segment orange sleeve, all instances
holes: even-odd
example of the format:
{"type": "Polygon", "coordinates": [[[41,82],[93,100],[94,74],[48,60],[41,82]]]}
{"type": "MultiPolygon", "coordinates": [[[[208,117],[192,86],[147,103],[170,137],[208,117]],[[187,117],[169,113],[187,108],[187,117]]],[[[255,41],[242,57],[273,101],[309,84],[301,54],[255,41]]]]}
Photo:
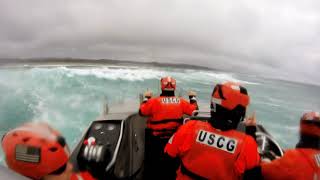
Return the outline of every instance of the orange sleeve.
{"type": "Polygon", "coordinates": [[[192,115],[193,111],[197,109],[197,105],[195,104],[190,104],[189,102],[182,98],[180,98],[181,104],[183,111],[183,113],[188,115],[192,115]]]}
{"type": "Polygon", "coordinates": [[[250,136],[246,136],[244,140],[244,142],[243,147],[235,164],[235,167],[236,171],[239,175],[243,175],[246,169],[247,170],[251,169],[259,165],[260,163],[260,156],[258,152],[258,148],[257,144],[254,139],[250,136]]]}
{"type": "MultiPolygon", "coordinates": [[[[287,178],[292,177],[298,172],[294,172],[295,166],[299,166],[302,164],[304,164],[304,162],[300,162],[300,165],[295,156],[294,157],[294,152],[288,151],[284,154],[284,156],[269,163],[263,163],[261,164],[262,170],[262,175],[264,179],[289,179],[287,178]]],[[[302,167],[301,169],[305,168],[306,167],[302,167]]]]}
{"type": "Polygon", "coordinates": [[[178,157],[183,153],[189,150],[191,146],[192,138],[193,136],[192,131],[194,124],[194,122],[190,121],[185,124],[181,126],[180,127],[176,133],[170,138],[165,148],[165,152],[169,154],[172,157],[178,157]]]}
{"type": "Polygon", "coordinates": [[[141,114],[145,116],[149,116],[152,115],[152,107],[154,103],[154,100],[156,99],[152,98],[150,99],[146,102],[141,104],[140,106],[140,110],[141,114]]]}

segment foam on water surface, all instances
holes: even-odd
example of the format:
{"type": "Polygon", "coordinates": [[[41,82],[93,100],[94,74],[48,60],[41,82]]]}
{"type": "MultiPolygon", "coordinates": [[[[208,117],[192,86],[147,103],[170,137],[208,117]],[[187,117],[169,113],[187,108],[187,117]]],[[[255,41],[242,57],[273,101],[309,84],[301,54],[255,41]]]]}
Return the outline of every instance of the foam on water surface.
{"type": "MultiPolygon", "coordinates": [[[[241,74],[200,70],[169,68],[112,65],[108,66],[72,67],[62,65],[46,67],[42,66],[32,67],[31,66],[11,69],[0,69],[0,136],[10,129],[26,121],[45,121],[61,131],[65,136],[70,146],[74,147],[89,124],[101,114],[104,103],[108,102],[111,112],[137,112],[139,104],[139,94],[148,89],[152,90],[155,94],[159,94],[159,79],[163,76],[171,76],[177,79],[178,94],[187,98],[186,92],[191,89],[197,90],[200,110],[208,112],[210,98],[214,85],[219,82],[230,81],[239,82],[247,88],[251,98],[251,105],[247,114],[257,111],[258,122],[263,124],[266,128],[280,143],[285,148],[292,147],[296,144],[298,120],[305,109],[320,110],[320,101],[318,97],[319,88],[305,85],[289,83],[283,83],[279,81],[262,79],[256,76],[249,76],[241,74]]],[[[0,161],[3,161],[3,154],[0,152],[0,161]]]]}

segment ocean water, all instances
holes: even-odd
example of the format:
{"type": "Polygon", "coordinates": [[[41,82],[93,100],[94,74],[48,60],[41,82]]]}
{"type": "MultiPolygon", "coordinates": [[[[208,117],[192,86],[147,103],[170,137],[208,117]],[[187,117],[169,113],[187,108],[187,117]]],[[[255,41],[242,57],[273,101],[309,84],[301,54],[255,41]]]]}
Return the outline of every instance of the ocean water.
{"type": "MultiPolygon", "coordinates": [[[[263,124],[266,128],[276,139],[283,148],[289,148],[294,147],[298,139],[298,129],[299,119],[303,112],[310,110],[320,110],[320,101],[319,97],[320,87],[316,86],[269,79],[251,75],[203,70],[182,69],[176,68],[144,67],[132,65],[124,66],[115,65],[82,67],[65,67],[61,65],[47,67],[43,66],[35,67],[0,68],[0,136],[10,129],[28,121],[46,121],[55,128],[59,129],[66,138],[69,145],[73,148],[90,122],[101,114],[104,103],[108,103],[111,112],[137,112],[139,105],[139,94],[148,89],[152,90],[155,94],[159,93],[159,79],[163,76],[172,76],[177,79],[178,93],[187,98],[186,92],[191,89],[197,92],[201,111],[208,111],[211,92],[216,82],[233,81],[242,83],[248,90],[251,100],[251,104],[248,111],[248,115],[254,111],[257,115],[258,123],[263,124]]],[[[3,163],[3,154],[0,149],[0,163],[3,163]]]]}

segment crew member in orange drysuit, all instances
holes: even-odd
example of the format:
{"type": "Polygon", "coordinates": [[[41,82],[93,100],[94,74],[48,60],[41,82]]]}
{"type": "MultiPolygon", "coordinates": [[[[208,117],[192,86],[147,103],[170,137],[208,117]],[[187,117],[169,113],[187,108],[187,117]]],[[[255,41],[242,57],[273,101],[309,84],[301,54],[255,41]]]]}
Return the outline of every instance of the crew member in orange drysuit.
{"type": "Polygon", "coordinates": [[[276,180],[280,180],[284,179],[289,180],[316,180],[320,179],[320,119],[319,112],[308,112],[303,115],[300,120],[300,139],[295,149],[288,150],[285,152],[283,157],[274,160],[269,163],[262,163],[260,169],[256,170],[263,174],[262,175],[262,179],[268,180],[269,179],[276,180]]]}
{"type": "Polygon", "coordinates": [[[144,100],[140,106],[140,114],[144,116],[149,116],[149,119],[147,121],[145,148],[145,165],[146,179],[168,179],[170,175],[174,175],[174,171],[170,173],[168,169],[175,169],[173,168],[169,168],[170,165],[174,166],[175,162],[168,162],[164,157],[164,148],[169,139],[173,134],[179,127],[183,122],[183,114],[191,115],[194,111],[198,109],[196,98],[196,94],[193,92],[189,93],[190,104],[184,99],[180,97],[175,97],[176,80],[171,77],[165,77],[160,80],[162,93],[159,97],[151,98],[152,95],[150,91],[147,91],[144,95],[144,100]]]}
{"type": "Polygon", "coordinates": [[[257,145],[253,137],[241,132],[235,130],[240,122],[245,118],[246,110],[249,103],[249,98],[246,88],[234,83],[217,84],[212,93],[211,106],[211,118],[206,122],[198,120],[191,120],[179,128],[169,141],[165,148],[165,152],[172,158],[178,158],[182,161],[177,173],[177,179],[240,179],[244,176],[245,171],[253,168],[259,165],[260,158],[257,149],[257,145]]]}

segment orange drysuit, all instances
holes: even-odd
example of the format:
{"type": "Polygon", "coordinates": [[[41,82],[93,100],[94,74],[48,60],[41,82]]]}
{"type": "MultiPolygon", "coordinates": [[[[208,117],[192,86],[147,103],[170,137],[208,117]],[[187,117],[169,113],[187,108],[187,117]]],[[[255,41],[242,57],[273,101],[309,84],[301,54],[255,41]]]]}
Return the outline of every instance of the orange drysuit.
{"type": "Polygon", "coordinates": [[[170,138],[171,136],[183,122],[182,118],[183,114],[191,115],[192,113],[197,107],[196,103],[191,104],[185,100],[185,99],[173,96],[162,96],[150,99],[146,102],[141,104],[140,109],[140,114],[151,117],[147,121],[147,128],[151,129],[154,136],[159,136],[165,138],[170,138]]]}
{"type": "Polygon", "coordinates": [[[298,149],[288,150],[285,152],[284,156],[269,163],[264,163],[261,165],[262,169],[262,173],[263,179],[268,180],[268,179],[277,180],[284,180],[282,179],[291,180],[320,180],[320,150],[311,149],[303,148],[296,148],[298,149]]]}
{"type": "Polygon", "coordinates": [[[165,152],[169,154],[172,157],[179,157],[181,160],[181,165],[177,173],[177,179],[222,179],[226,180],[231,179],[240,179],[245,171],[259,165],[260,158],[257,149],[257,145],[252,137],[235,130],[221,131],[214,128],[208,122],[204,122],[192,120],[181,126],[177,132],[171,138],[165,148],[165,152]]]}

